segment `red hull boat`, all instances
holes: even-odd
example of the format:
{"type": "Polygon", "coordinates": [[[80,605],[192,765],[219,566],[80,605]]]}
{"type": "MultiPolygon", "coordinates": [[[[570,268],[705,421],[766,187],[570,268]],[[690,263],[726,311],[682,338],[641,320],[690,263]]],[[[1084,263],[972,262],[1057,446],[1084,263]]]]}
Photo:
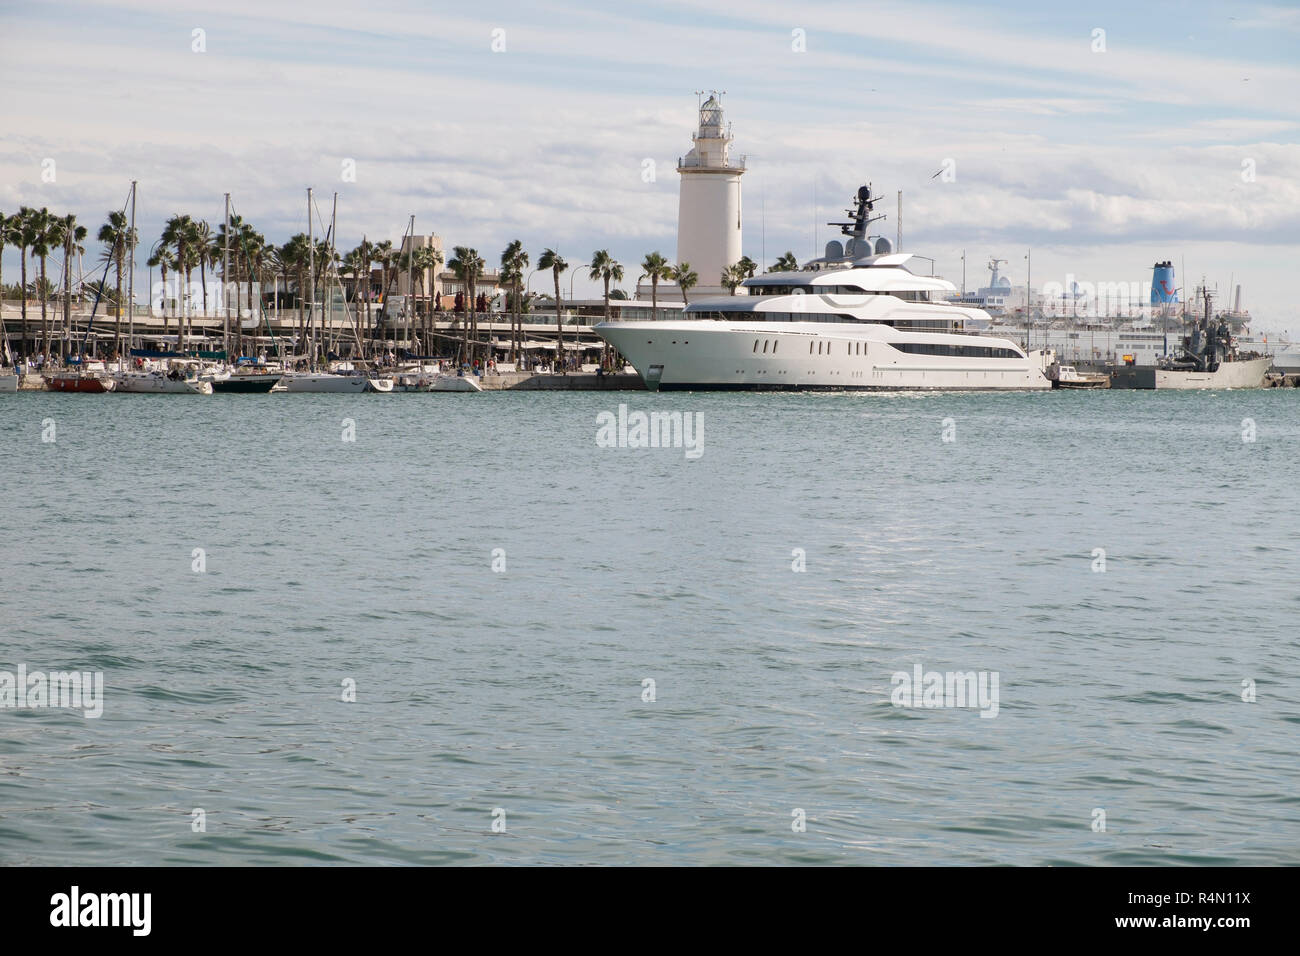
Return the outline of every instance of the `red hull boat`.
{"type": "Polygon", "coordinates": [[[84,374],[69,374],[55,375],[47,378],[47,388],[52,391],[68,392],[101,393],[112,391],[116,384],[114,380],[100,377],[94,374],[84,374]]]}

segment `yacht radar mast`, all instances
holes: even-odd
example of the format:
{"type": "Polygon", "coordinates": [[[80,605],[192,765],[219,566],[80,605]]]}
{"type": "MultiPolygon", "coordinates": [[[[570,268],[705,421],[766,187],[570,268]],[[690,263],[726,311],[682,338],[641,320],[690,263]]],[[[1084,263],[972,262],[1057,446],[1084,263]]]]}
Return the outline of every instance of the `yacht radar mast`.
{"type": "Polygon", "coordinates": [[[871,183],[860,187],[857,193],[854,209],[846,209],[846,214],[852,218],[847,222],[831,222],[827,225],[840,227],[842,234],[858,241],[865,241],[867,237],[867,229],[870,223],[887,218],[884,214],[873,216],[874,204],[879,201],[879,196],[873,197],[871,183]]]}

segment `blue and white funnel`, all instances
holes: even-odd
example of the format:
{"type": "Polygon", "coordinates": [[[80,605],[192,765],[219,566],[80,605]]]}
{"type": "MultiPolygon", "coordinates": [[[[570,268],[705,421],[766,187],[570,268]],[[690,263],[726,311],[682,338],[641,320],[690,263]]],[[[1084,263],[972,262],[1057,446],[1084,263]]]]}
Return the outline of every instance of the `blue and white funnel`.
{"type": "Polygon", "coordinates": [[[1150,295],[1150,305],[1154,306],[1179,302],[1174,270],[1171,261],[1155,262],[1150,295]]]}

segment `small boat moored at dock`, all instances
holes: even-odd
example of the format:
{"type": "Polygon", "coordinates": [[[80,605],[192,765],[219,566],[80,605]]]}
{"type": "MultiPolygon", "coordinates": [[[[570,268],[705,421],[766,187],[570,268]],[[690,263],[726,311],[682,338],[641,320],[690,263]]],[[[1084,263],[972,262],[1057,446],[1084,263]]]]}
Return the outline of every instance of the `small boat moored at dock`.
{"type": "Polygon", "coordinates": [[[130,371],[118,373],[115,377],[118,392],[125,393],[156,394],[193,394],[212,395],[214,390],[211,382],[200,379],[193,369],[174,368],[167,371],[159,369],[141,372],[130,371]]]}
{"type": "Polygon", "coordinates": [[[70,369],[43,373],[47,389],[51,391],[86,393],[105,393],[114,391],[118,382],[106,371],[101,363],[95,363],[95,366],[70,369]]]}
{"type": "Polygon", "coordinates": [[[1109,389],[1111,385],[1110,375],[1103,373],[1080,373],[1074,366],[1062,365],[1055,363],[1047,369],[1047,375],[1052,384],[1052,389],[1109,389]]]}

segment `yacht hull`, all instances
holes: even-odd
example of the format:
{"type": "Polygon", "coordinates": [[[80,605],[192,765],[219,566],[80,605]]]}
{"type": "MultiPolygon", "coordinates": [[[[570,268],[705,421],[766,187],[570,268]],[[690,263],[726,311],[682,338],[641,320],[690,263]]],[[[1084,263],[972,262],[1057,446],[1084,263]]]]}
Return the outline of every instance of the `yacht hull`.
{"type": "Polygon", "coordinates": [[[213,393],[213,386],[210,382],[195,380],[174,380],[162,375],[127,373],[116,377],[117,386],[115,390],[121,393],[154,394],[198,394],[209,395],[213,393]]]}
{"type": "Polygon", "coordinates": [[[247,376],[234,376],[221,380],[213,380],[212,384],[215,392],[220,393],[268,393],[280,380],[280,376],[273,374],[247,376]]]}
{"type": "MultiPolygon", "coordinates": [[[[880,326],[844,323],[798,324],[701,321],[602,323],[594,330],[629,360],[652,390],[752,390],[759,391],[846,390],[881,391],[916,390],[1049,390],[1043,362],[1032,352],[1028,358],[976,358],[908,353],[892,348],[880,326]]],[[[947,338],[977,348],[997,344],[997,340],[967,336],[947,338]]]]}
{"type": "Polygon", "coordinates": [[[368,390],[369,380],[360,375],[312,374],[304,374],[284,375],[271,390],[278,392],[324,393],[360,393],[368,390]]]}
{"type": "Polygon", "coordinates": [[[117,382],[113,379],[105,376],[85,375],[52,375],[46,377],[46,385],[48,390],[62,392],[91,393],[106,393],[114,390],[117,382]]]}

